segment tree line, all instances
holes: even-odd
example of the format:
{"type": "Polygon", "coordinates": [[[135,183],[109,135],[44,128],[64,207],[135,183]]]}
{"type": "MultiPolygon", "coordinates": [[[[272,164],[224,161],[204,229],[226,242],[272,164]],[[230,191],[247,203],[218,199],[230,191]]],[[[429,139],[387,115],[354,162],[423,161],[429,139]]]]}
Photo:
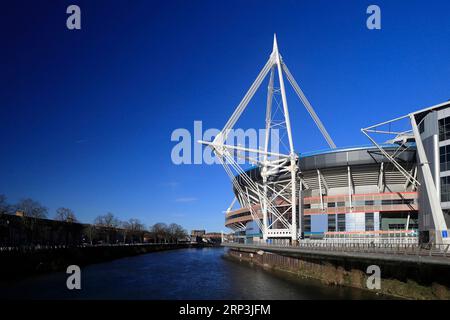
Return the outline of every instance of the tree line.
{"type": "MultiPolygon", "coordinates": [[[[0,235],[0,241],[5,242],[4,238],[9,238],[14,237],[18,239],[13,243],[22,242],[33,243],[55,241],[54,239],[65,239],[57,242],[84,243],[96,244],[101,243],[141,243],[145,242],[160,243],[177,242],[181,239],[186,238],[188,234],[186,230],[180,225],[173,223],[169,224],[161,223],[157,223],[147,228],[139,219],[132,218],[123,222],[111,212],[96,217],[91,224],[83,224],[79,222],[74,211],[69,208],[63,207],[56,209],[53,220],[48,219],[49,212],[47,208],[31,198],[21,199],[17,204],[9,204],[4,195],[0,194],[0,215],[16,215],[17,211],[23,216],[22,222],[24,236],[11,235],[11,232],[7,233],[6,230],[0,235]],[[62,237],[61,233],[66,233],[62,237]]],[[[9,224],[9,220],[5,220],[6,222],[0,224],[0,232],[2,227],[11,229],[14,224],[9,224]]],[[[15,223],[16,229],[20,227],[15,223]]]]}

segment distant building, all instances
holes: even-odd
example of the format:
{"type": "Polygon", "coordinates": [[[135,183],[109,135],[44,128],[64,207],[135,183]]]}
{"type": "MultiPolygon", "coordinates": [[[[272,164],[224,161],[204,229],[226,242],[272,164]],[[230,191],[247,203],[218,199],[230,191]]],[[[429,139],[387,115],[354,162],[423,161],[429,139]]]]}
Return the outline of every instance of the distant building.
{"type": "Polygon", "coordinates": [[[206,234],[206,230],[192,230],[191,233],[191,238],[192,236],[195,237],[202,237],[206,234]]]}
{"type": "Polygon", "coordinates": [[[202,242],[202,237],[206,234],[206,230],[192,230],[191,233],[190,237],[191,239],[191,243],[197,243],[202,242]]]}
{"type": "Polygon", "coordinates": [[[189,243],[191,242],[191,238],[188,236],[180,238],[177,239],[178,244],[179,243],[189,243]]]}
{"type": "Polygon", "coordinates": [[[218,232],[209,232],[211,233],[207,233],[203,236],[203,240],[204,239],[208,240],[208,242],[215,243],[221,243],[222,241],[222,233],[218,232]]]}
{"type": "Polygon", "coordinates": [[[191,239],[191,243],[202,243],[200,242],[207,243],[221,243],[222,241],[223,236],[225,236],[223,233],[219,232],[208,232],[207,234],[206,230],[192,230],[191,233],[190,237],[191,239]]]}
{"type": "Polygon", "coordinates": [[[218,232],[208,232],[210,233],[205,233],[204,236],[206,238],[212,238],[210,239],[216,238],[220,238],[222,237],[222,233],[218,232]]]}

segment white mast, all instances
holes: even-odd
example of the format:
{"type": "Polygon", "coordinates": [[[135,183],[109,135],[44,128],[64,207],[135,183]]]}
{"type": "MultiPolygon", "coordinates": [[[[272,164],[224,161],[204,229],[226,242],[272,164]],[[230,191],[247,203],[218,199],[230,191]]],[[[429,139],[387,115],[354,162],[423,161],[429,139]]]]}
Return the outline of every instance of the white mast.
{"type": "MultiPolygon", "coordinates": [[[[284,62],[279,52],[276,35],[274,35],[273,50],[267,62],[223,128],[212,142],[198,141],[211,147],[229,176],[238,195],[241,206],[247,208],[263,234],[263,239],[274,238],[289,238],[295,243],[298,239],[297,229],[298,231],[297,210],[299,194],[297,190],[298,156],[295,152],[288,106],[283,75],[284,74],[331,148],[336,147],[325,128],[284,62]],[[244,146],[239,146],[226,143],[228,135],[244,111],[269,72],[270,76],[267,97],[265,124],[266,128],[264,146],[262,150],[251,149],[244,146]],[[289,145],[289,154],[283,154],[269,150],[269,144],[270,132],[275,126],[272,120],[272,114],[273,97],[275,92],[274,85],[275,70],[278,75],[279,91],[281,95],[284,123],[289,145]],[[257,159],[252,159],[261,167],[262,184],[251,179],[235,160],[237,152],[251,152],[257,154],[257,159]],[[270,177],[277,173],[290,173],[290,179],[281,181],[270,181],[270,177]],[[238,174],[245,187],[236,181],[235,174],[238,174]],[[260,206],[262,217],[256,209],[260,206]]],[[[281,127],[277,123],[277,128],[281,127]]]]}

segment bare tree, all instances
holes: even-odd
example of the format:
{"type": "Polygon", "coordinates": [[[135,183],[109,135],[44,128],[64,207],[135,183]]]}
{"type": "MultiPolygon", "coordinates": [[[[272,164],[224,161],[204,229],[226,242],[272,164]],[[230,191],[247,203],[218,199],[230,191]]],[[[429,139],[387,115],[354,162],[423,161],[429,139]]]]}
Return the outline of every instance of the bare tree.
{"type": "Polygon", "coordinates": [[[93,241],[96,235],[96,227],[93,225],[89,224],[84,227],[84,233],[88,238],[89,241],[92,246],[93,242],[93,241]]]}
{"type": "Polygon", "coordinates": [[[120,224],[119,220],[115,217],[113,213],[108,212],[107,214],[99,216],[95,219],[94,223],[99,226],[110,228],[117,228],[120,224]]]}
{"type": "Polygon", "coordinates": [[[24,216],[39,219],[43,219],[47,218],[47,215],[48,209],[40,204],[40,203],[30,198],[26,198],[19,201],[20,202],[16,205],[16,209],[23,212],[24,216]]]}
{"type": "Polygon", "coordinates": [[[127,243],[127,238],[129,235],[131,243],[132,241],[133,243],[137,237],[139,240],[139,242],[143,242],[143,236],[145,228],[144,224],[139,221],[141,220],[135,219],[129,219],[128,221],[124,221],[120,223],[121,232],[123,237],[123,241],[127,243]]]}
{"type": "Polygon", "coordinates": [[[72,210],[68,208],[61,207],[56,210],[55,220],[73,223],[73,222],[77,222],[76,216],[72,210]]]}
{"type": "Polygon", "coordinates": [[[173,223],[169,225],[168,230],[171,241],[176,242],[178,242],[178,239],[185,237],[186,237],[187,233],[187,231],[181,226],[175,223],[173,223]]]}
{"type": "Polygon", "coordinates": [[[127,236],[131,231],[131,227],[128,221],[123,221],[119,223],[121,224],[120,225],[121,231],[123,238],[123,242],[126,243],[127,237],[127,236]]]}
{"type": "Polygon", "coordinates": [[[181,226],[179,224],[176,232],[177,240],[178,242],[178,239],[186,238],[188,235],[188,231],[181,226]]]}
{"type": "Polygon", "coordinates": [[[128,223],[130,230],[135,231],[144,231],[145,229],[145,225],[138,219],[130,219],[128,222],[128,223]]]}
{"type": "Polygon", "coordinates": [[[150,232],[153,234],[156,239],[157,242],[167,242],[168,236],[169,234],[167,225],[164,223],[156,223],[150,228],[150,232]]]}
{"type": "Polygon", "coordinates": [[[113,213],[108,212],[107,214],[100,216],[97,217],[94,222],[96,226],[102,227],[107,229],[106,232],[107,239],[106,240],[109,244],[111,236],[115,230],[119,227],[120,223],[120,221],[115,217],[113,213]]]}
{"type": "Polygon", "coordinates": [[[5,214],[9,213],[10,209],[10,207],[7,202],[6,200],[6,196],[2,194],[0,194],[0,214],[5,214]]]}
{"type": "Polygon", "coordinates": [[[133,237],[133,242],[136,237],[138,238],[138,241],[142,243],[144,241],[144,237],[145,225],[138,219],[131,219],[128,221],[128,225],[133,237]]]}
{"type": "Polygon", "coordinates": [[[31,244],[34,245],[35,239],[39,237],[39,233],[42,232],[40,227],[41,223],[40,219],[44,219],[47,218],[47,212],[48,212],[47,208],[43,206],[38,202],[30,198],[20,200],[15,206],[15,210],[23,212],[24,216],[23,222],[25,226],[28,231],[28,234],[31,244]]]}

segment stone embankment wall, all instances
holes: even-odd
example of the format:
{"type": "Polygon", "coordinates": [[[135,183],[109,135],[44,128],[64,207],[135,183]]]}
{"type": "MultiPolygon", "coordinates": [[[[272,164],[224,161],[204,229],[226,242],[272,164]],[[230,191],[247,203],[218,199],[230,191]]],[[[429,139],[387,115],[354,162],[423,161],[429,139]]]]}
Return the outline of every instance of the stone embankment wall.
{"type": "Polygon", "coordinates": [[[325,284],[353,287],[365,290],[369,290],[367,286],[367,280],[370,275],[366,273],[368,265],[379,265],[381,272],[381,288],[375,292],[385,295],[409,299],[450,299],[450,267],[446,266],[430,265],[423,263],[404,263],[379,261],[367,259],[361,260],[349,259],[348,257],[336,258],[322,257],[318,254],[311,256],[291,255],[274,253],[258,250],[230,248],[226,255],[235,260],[245,261],[267,269],[288,272],[304,278],[310,278],[319,280],[325,284]]]}

